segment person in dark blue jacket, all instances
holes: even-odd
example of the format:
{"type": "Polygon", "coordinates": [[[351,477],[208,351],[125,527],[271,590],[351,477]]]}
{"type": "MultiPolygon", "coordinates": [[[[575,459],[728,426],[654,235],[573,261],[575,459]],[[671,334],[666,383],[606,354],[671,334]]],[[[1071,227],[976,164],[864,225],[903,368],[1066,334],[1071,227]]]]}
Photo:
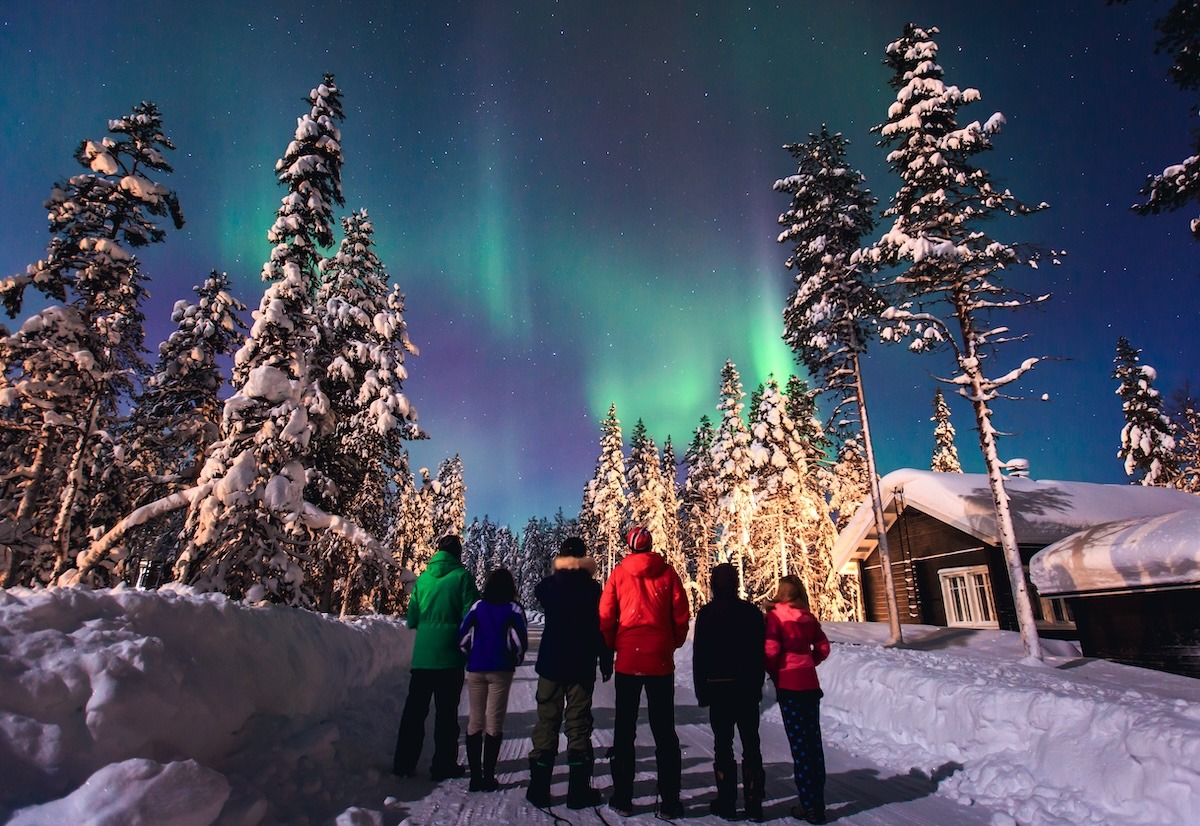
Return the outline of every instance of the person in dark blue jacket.
{"type": "Polygon", "coordinates": [[[509,693],[516,668],[522,661],[528,646],[526,618],[522,607],[516,600],[516,586],[512,575],[506,568],[498,568],[489,574],[481,598],[470,608],[459,629],[460,648],[467,655],[466,680],[469,710],[466,740],[466,750],[470,775],[469,791],[494,791],[500,787],[494,774],[502,738],[509,693]]]}
{"type": "Polygon", "coordinates": [[[553,564],[553,572],[536,586],[535,595],[543,608],[545,621],[536,667],[538,678],[536,693],[538,719],[533,730],[527,799],[536,806],[545,807],[551,804],[550,785],[564,714],[569,772],[567,807],[575,809],[598,805],[601,800],[600,793],[591,788],[594,760],[591,738],[593,730],[592,698],[598,665],[605,682],[612,677],[614,653],[605,646],[599,628],[599,605],[601,586],[595,581],[597,566],[579,537],[569,537],[563,541],[553,564]]]}

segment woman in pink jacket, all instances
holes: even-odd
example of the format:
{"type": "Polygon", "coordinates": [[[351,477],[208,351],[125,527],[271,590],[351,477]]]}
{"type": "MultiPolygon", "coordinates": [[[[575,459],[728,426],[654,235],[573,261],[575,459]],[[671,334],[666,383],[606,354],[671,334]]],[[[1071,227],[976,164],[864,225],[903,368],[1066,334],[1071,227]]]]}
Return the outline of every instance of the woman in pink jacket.
{"type": "Polygon", "coordinates": [[[819,623],[810,611],[808,598],[803,585],[796,576],[781,577],[771,608],[766,615],[765,664],[767,673],[775,685],[777,699],[793,758],[795,779],[799,801],[791,812],[794,817],[815,825],[826,823],[824,789],[826,777],[819,716],[820,699],[822,695],[815,667],[829,656],[831,646],[819,623]]]}

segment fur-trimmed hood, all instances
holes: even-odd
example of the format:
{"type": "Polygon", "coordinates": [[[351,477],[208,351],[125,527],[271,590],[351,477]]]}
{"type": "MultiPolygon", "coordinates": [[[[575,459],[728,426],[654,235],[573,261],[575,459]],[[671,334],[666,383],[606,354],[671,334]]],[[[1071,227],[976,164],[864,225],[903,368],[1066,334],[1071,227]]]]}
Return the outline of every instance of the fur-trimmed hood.
{"type": "Polygon", "coordinates": [[[553,560],[553,567],[554,571],[569,570],[579,569],[588,572],[592,577],[596,576],[598,570],[596,562],[592,557],[556,556],[553,560]]]}

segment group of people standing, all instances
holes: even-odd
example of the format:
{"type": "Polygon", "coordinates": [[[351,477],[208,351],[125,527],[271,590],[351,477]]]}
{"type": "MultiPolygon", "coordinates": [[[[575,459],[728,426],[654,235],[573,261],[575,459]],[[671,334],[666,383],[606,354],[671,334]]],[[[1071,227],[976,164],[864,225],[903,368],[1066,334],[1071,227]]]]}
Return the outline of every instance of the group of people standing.
{"type": "MultiPolygon", "coordinates": [[[[669,819],[681,816],[682,755],[674,717],[674,651],[685,643],[689,626],[688,600],[679,574],[654,549],[649,530],[635,526],[625,537],[630,553],[615,566],[603,588],[596,580],[597,566],[579,537],[564,539],[549,574],[534,589],[546,617],[535,668],[537,719],[531,737],[527,799],[537,807],[550,807],[552,774],[562,732],[567,740],[568,809],[598,806],[603,797],[591,784],[594,766],[592,700],[598,670],[602,681],[616,680],[613,742],[609,754],[612,787],[609,808],[626,817],[633,813],[636,725],[643,692],[655,748],[658,815],[669,819]]],[[[694,636],[694,690],[699,705],[708,708],[714,739],[714,798],[708,808],[726,820],[737,817],[737,766],[734,749],[735,732],[741,741],[743,809],[749,819],[762,821],[765,781],[759,731],[760,707],[765,677],[772,679],[793,759],[798,801],[790,813],[810,823],[825,823],[825,769],[819,722],[820,689],[815,667],[829,655],[829,642],[810,610],[802,583],[794,576],[783,577],[767,614],[739,596],[738,572],[732,565],[722,563],[711,570],[712,599],[697,613],[694,636]]],[[[409,599],[408,626],[416,630],[409,692],[401,719],[393,767],[395,774],[412,775],[420,757],[431,699],[436,706],[431,777],[438,780],[469,775],[471,792],[499,789],[495,774],[510,686],[529,645],[526,620],[511,573],[503,568],[490,572],[480,596],[473,577],[461,563],[461,541],[447,535],[414,587],[409,599]],[[468,688],[467,769],[458,764],[458,703],[464,680],[468,688]]]]}

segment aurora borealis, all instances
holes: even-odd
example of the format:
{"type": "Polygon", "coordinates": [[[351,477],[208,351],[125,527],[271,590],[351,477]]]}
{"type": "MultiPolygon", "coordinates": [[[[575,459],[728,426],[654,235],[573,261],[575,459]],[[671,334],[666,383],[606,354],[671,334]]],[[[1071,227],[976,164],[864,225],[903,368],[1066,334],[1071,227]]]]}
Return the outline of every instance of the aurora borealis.
{"type": "MultiPolygon", "coordinates": [[[[1,278],[42,257],[48,237],[42,203],[54,181],[75,172],[74,147],[143,99],[157,102],[178,151],[170,158],[187,225],[141,256],[154,300],[145,308],[151,348],[169,331],[169,308],[214,267],[228,272],[242,301],[257,306],[268,230],[282,193],[272,174],[311,87],[331,71],[344,94],[345,209],[369,209],[380,256],[407,294],[409,332],[422,354],[410,361],[406,389],[432,439],[413,446],[414,468],[459,453],[465,462],[468,512],[520,525],[531,515],[574,514],[598,453],[599,420],[613,402],[626,434],[641,417],[660,446],[670,434],[681,457],[702,414],[715,415],[721,364],[732,358],[749,390],[772,372],[782,380],[795,369],[779,336],[789,280],[775,221],[788,202],[770,186],[795,168],[782,148],[827,124],[851,139],[850,157],[881,202],[897,187],[869,128],[883,121],[892,96],[881,53],[908,20],[940,27],[941,60],[948,82],[979,88],[984,99],[966,110],[981,121],[998,109],[1009,119],[985,165],[1020,197],[1051,208],[995,234],[1067,251],[1061,266],[1012,275],[1031,291],[1055,296],[1043,308],[1004,319],[1030,340],[999,354],[997,367],[1014,366],[1026,353],[1053,356],[1020,385],[1031,401],[995,405],[1004,454],[1029,458],[1034,477],[1119,482],[1120,407],[1109,376],[1117,336],[1125,335],[1157,371],[1165,395],[1196,377],[1197,246],[1188,238],[1188,212],[1143,218],[1128,211],[1146,175],[1186,156],[1192,100],[1165,81],[1166,58],[1153,53],[1160,2],[1007,5],[879,0],[815,4],[696,2],[183,2],[157,5],[9,0],[0,9],[1,278]]],[[[934,376],[949,373],[948,355],[916,356],[875,344],[867,356],[867,389],[882,470],[929,466],[934,376]]],[[[966,470],[981,468],[967,404],[948,396],[966,470]]]]}

